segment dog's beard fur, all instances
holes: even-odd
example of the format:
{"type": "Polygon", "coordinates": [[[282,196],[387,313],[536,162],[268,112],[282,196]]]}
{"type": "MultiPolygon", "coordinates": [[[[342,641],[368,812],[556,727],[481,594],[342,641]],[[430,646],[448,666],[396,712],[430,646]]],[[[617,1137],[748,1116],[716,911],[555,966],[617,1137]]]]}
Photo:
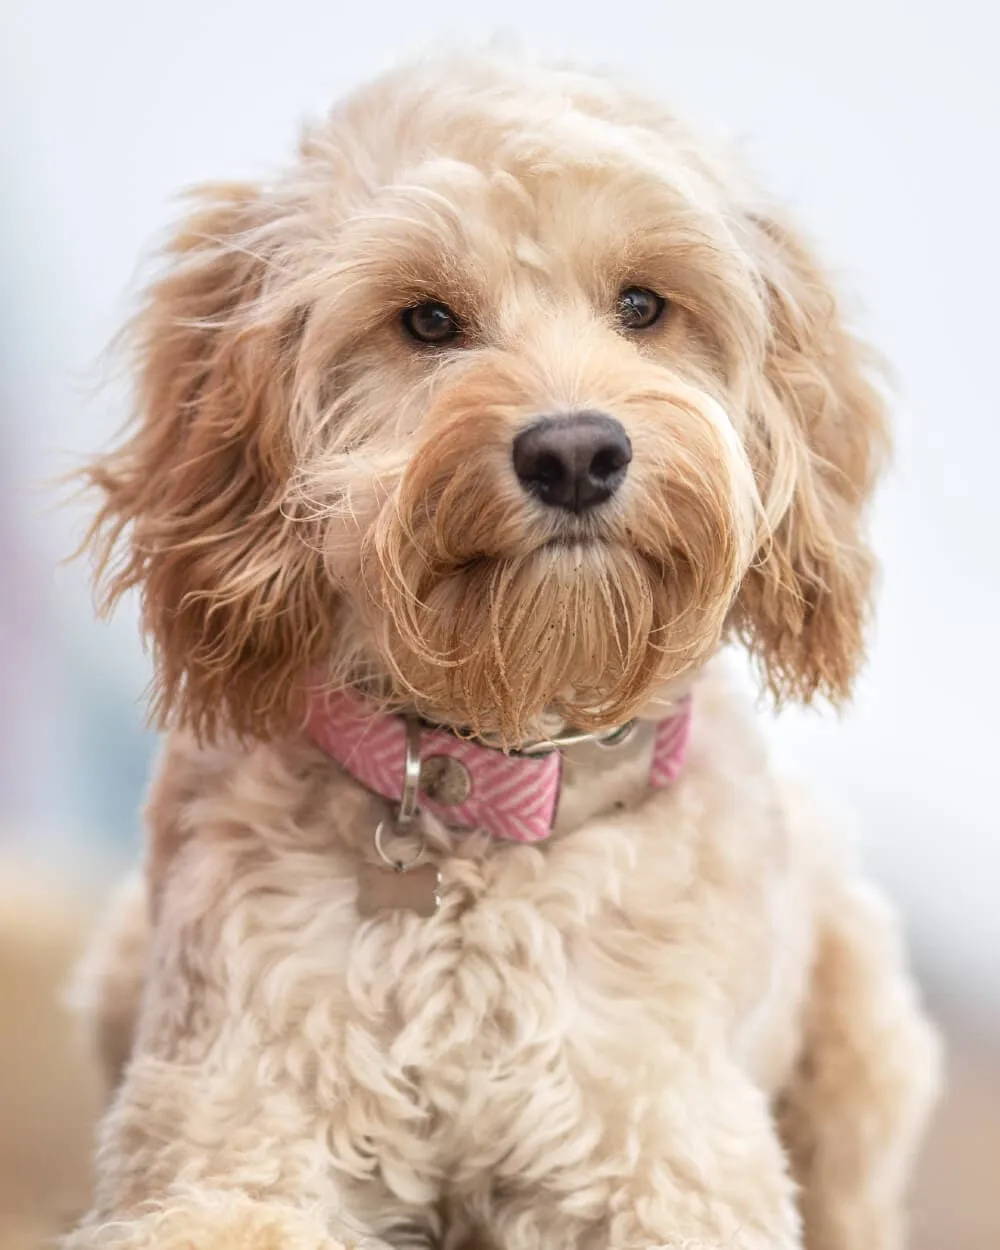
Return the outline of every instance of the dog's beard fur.
{"type": "Polygon", "coordinates": [[[443,391],[422,421],[417,443],[371,517],[343,582],[376,649],[375,668],[388,701],[414,706],[427,717],[519,743],[556,717],[582,729],[599,729],[629,719],[646,705],[657,686],[690,673],[717,649],[735,593],[759,539],[759,506],[752,471],[723,411],[710,397],[647,367],[642,387],[621,388],[609,408],[624,422],[636,448],[636,463],[620,495],[599,511],[577,517],[539,505],[518,486],[510,462],[511,438],[524,420],[527,386],[509,360],[478,369],[443,391]]]}

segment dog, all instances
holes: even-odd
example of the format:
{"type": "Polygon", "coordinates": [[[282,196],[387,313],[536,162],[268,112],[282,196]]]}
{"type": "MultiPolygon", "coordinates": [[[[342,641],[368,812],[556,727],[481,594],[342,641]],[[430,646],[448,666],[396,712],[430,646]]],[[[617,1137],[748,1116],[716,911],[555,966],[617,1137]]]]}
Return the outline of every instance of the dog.
{"type": "Polygon", "coordinates": [[[66,1250],[343,1250],[344,1246],[886,1250],[902,1245],[907,1174],[937,1088],[937,1035],[922,1013],[894,918],[809,798],[775,774],[753,706],[727,672],[725,650],[742,647],[774,701],[847,700],[862,660],[874,569],[864,518],[890,444],[876,358],[851,332],[814,251],[735,159],[623,81],[490,51],[434,54],[361,88],[305,133],[295,160],[268,184],[215,186],[198,193],[134,322],[136,416],[122,442],[86,470],[101,500],[90,538],[105,608],[137,589],[154,656],[153,712],[169,731],[148,801],[145,876],[109,915],[91,970],[92,1015],[114,1091],[100,1134],[94,1203],[66,1250]]]}

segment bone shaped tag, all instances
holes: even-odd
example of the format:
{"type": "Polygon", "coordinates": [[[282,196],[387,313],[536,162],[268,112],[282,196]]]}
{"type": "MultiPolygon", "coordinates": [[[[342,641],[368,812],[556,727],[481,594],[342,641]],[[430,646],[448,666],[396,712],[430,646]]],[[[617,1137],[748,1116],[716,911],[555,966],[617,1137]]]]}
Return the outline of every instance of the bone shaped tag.
{"type": "Polygon", "coordinates": [[[361,864],[358,873],[358,887],[357,910],[362,917],[370,917],[389,910],[409,910],[422,918],[435,915],[440,903],[440,872],[434,864],[428,863],[402,869],[384,867],[366,862],[361,864]]]}

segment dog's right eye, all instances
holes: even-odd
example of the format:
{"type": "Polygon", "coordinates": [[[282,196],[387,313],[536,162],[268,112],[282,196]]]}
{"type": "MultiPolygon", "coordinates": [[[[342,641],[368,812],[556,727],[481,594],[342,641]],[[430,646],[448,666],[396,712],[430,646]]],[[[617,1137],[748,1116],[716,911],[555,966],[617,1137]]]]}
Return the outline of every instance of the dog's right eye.
{"type": "Polygon", "coordinates": [[[412,338],[421,343],[433,345],[443,345],[454,341],[463,332],[457,316],[444,304],[438,301],[424,301],[403,311],[401,318],[403,328],[412,338]]]}

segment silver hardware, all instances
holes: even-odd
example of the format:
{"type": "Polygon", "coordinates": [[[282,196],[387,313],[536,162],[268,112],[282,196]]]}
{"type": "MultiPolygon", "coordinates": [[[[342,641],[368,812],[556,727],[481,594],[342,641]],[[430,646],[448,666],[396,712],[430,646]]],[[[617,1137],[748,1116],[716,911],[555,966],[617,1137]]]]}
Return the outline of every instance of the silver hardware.
{"type": "Polygon", "coordinates": [[[469,771],[461,761],[454,757],[446,755],[431,755],[422,762],[420,774],[420,787],[423,794],[434,801],[448,805],[456,805],[465,802],[472,790],[472,778],[469,771]]]}
{"type": "Polygon", "coordinates": [[[639,722],[635,718],[603,737],[594,738],[595,746],[604,750],[614,749],[628,743],[633,738],[639,727],[639,722]]]}
{"type": "Polygon", "coordinates": [[[397,826],[405,827],[411,823],[419,813],[418,801],[419,797],[421,766],[420,752],[421,738],[421,728],[419,719],[414,716],[407,716],[405,720],[406,734],[406,750],[404,768],[403,788],[396,819],[397,826]]]}
{"type": "Polygon", "coordinates": [[[524,745],[518,748],[515,754],[530,756],[544,755],[564,748],[592,742],[596,745],[608,749],[623,745],[630,740],[638,726],[638,720],[633,720],[611,730],[591,732],[579,732],[565,731],[548,738],[524,745]]]}
{"type": "Polygon", "coordinates": [[[433,917],[440,905],[441,874],[435,864],[425,863],[404,871],[391,870],[365,861],[359,866],[358,881],[357,910],[362,917],[376,917],[392,911],[408,911],[425,918],[433,917]]]}
{"type": "MultiPolygon", "coordinates": [[[[421,732],[420,722],[416,717],[408,716],[405,721],[406,737],[403,788],[399,805],[393,824],[395,833],[409,832],[419,814],[419,794],[421,770],[420,750],[421,732]]],[[[406,860],[391,857],[384,848],[384,838],[387,822],[382,820],[376,827],[373,840],[376,853],[382,861],[396,872],[406,872],[415,867],[422,860],[425,850],[425,840],[422,833],[418,834],[417,850],[406,860]]]]}
{"type": "Polygon", "coordinates": [[[409,911],[423,917],[433,917],[440,904],[441,875],[437,865],[422,862],[426,849],[424,834],[413,827],[419,814],[419,794],[421,770],[420,750],[421,734],[420,724],[416,717],[407,717],[403,791],[395,819],[391,822],[384,820],[378,822],[373,837],[374,849],[382,864],[363,863],[359,866],[357,907],[360,915],[370,917],[389,911],[409,911]],[[405,834],[417,837],[415,848],[406,858],[389,853],[384,840],[390,824],[395,835],[405,834]]]}
{"type": "Polygon", "coordinates": [[[392,857],[386,850],[384,844],[384,836],[386,828],[386,821],[379,821],[376,827],[373,840],[375,850],[381,860],[396,873],[404,873],[416,867],[422,860],[426,849],[424,837],[420,835],[416,850],[406,859],[392,857]]]}

